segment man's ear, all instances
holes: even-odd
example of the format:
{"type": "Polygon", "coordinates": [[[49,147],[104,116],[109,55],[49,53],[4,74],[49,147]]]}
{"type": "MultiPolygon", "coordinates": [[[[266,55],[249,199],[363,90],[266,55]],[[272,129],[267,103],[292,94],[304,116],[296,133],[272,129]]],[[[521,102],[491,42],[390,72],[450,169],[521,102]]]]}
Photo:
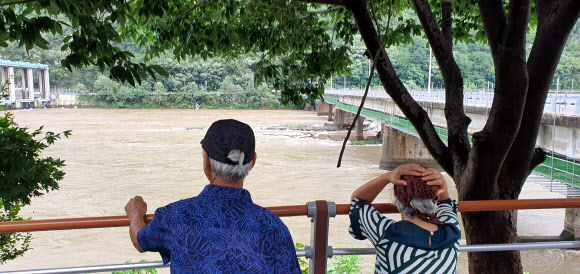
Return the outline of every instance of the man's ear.
{"type": "Polygon", "coordinates": [[[257,154],[258,153],[254,152],[254,156],[252,162],[252,168],[253,168],[256,162],[257,154]]]}
{"type": "Polygon", "coordinates": [[[204,172],[207,178],[211,181],[212,174],[212,170],[211,166],[210,159],[206,151],[204,149],[203,154],[203,166],[204,172]]]}

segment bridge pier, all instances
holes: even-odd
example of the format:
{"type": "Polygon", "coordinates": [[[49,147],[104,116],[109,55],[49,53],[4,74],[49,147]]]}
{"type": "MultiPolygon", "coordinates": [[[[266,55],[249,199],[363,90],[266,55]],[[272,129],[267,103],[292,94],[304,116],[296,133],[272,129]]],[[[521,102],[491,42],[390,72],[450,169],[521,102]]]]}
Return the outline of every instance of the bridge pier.
{"type": "Polygon", "coordinates": [[[323,101],[318,100],[320,101],[316,101],[317,116],[323,116],[328,115],[329,109],[330,104],[327,103],[323,101]]]}
{"type": "Polygon", "coordinates": [[[335,108],[334,111],[334,121],[333,123],[336,128],[342,128],[346,123],[347,125],[347,121],[345,121],[346,116],[348,113],[338,108],[335,108]]]}
{"type": "Polygon", "coordinates": [[[16,107],[19,107],[19,102],[16,101],[15,87],[14,78],[14,72],[13,67],[4,67],[0,69],[2,78],[2,86],[3,86],[8,82],[7,90],[8,100],[16,103],[16,107]]]}
{"type": "Polygon", "coordinates": [[[354,140],[364,140],[364,131],[363,133],[364,126],[364,122],[365,118],[361,116],[360,115],[356,122],[355,127],[355,136],[354,140]]]}
{"type": "Polygon", "coordinates": [[[36,106],[35,102],[35,98],[33,84],[33,78],[32,69],[20,69],[22,78],[21,86],[22,88],[22,94],[23,102],[27,104],[28,107],[34,107],[36,106]]]}
{"type": "Polygon", "coordinates": [[[50,88],[49,71],[50,70],[47,69],[43,70],[38,70],[39,78],[39,90],[41,94],[41,99],[38,100],[41,105],[45,103],[46,107],[50,107],[51,97],[50,88]]]}
{"type": "Polygon", "coordinates": [[[326,121],[333,121],[333,109],[334,105],[328,104],[328,120],[326,121]]]}
{"type": "Polygon", "coordinates": [[[6,88],[7,94],[7,98],[0,98],[0,104],[7,109],[29,107],[35,107],[45,105],[49,106],[51,97],[50,91],[48,67],[47,65],[27,63],[25,62],[14,62],[0,59],[0,73],[2,81],[1,85],[4,86],[8,82],[6,88]],[[15,68],[20,70],[21,79],[20,84],[21,89],[16,93],[14,71],[15,68]],[[33,78],[34,70],[38,70],[39,82],[39,86],[38,91],[35,91],[33,78]]]}
{"type": "Polygon", "coordinates": [[[580,208],[566,208],[565,215],[564,225],[564,229],[560,235],[561,238],[568,240],[580,240],[580,208]]]}
{"type": "Polygon", "coordinates": [[[381,130],[383,134],[382,154],[379,166],[380,169],[391,170],[402,164],[415,163],[419,164],[422,166],[433,168],[441,170],[441,168],[428,152],[420,138],[407,134],[389,126],[385,123],[381,123],[381,130]]]}

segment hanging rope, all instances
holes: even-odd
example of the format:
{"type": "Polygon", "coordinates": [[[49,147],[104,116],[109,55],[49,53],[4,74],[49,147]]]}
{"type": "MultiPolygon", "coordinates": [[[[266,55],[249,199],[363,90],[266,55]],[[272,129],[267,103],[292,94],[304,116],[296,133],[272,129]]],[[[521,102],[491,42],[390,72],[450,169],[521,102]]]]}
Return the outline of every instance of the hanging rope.
{"type": "MultiPolygon", "coordinates": [[[[375,12],[374,5],[374,1],[370,1],[373,14],[373,16],[379,37],[379,47],[373,59],[373,61],[365,89],[364,95],[361,100],[361,103],[359,107],[351,125],[343,142],[340,154],[338,159],[337,166],[338,169],[341,165],[341,163],[345,148],[352,131],[356,124],[356,121],[360,118],[360,113],[364,105],[372,79],[378,58],[382,49],[384,48],[383,43],[383,37],[380,36],[380,26],[375,12]]],[[[391,16],[392,0],[390,0],[389,3],[388,18],[387,27],[385,31],[384,39],[386,39],[388,34],[391,16]]]]}

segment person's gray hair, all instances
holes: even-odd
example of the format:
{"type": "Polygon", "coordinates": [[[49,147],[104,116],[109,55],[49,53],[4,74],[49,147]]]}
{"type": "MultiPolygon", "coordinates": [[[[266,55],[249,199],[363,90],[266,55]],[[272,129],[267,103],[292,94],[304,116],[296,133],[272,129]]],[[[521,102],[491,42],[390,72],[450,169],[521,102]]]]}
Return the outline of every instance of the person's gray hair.
{"type": "Polygon", "coordinates": [[[217,178],[233,183],[243,181],[244,179],[252,168],[253,160],[246,164],[243,164],[245,155],[240,149],[234,149],[229,152],[228,157],[231,161],[238,163],[237,165],[232,165],[215,160],[210,157],[210,162],[212,170],[212,175],[217,178]]]}
{"type": "Polygon", "coordinates": [[[395,197],[393,203],[398,209],[400,213],[409,216],[413,209],[415,209],[422,213],[429,214],[434,214],[436,211],[437,207],[436,202],[432,199],[412,199],[410,202],[411,207],[408,207],[404,205],[395,197]]]}

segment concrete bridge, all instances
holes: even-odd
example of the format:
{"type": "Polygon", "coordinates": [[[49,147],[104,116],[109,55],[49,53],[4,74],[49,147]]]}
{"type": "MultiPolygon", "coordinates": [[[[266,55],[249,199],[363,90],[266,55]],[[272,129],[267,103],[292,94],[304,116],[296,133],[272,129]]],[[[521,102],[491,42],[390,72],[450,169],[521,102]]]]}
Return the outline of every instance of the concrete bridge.
{"type": "Polygon", "coordinates": [[[0,64],[1,86],[6,93],[5,96],[0,98],[0,105],[8,109],[28,107],[34,107],[44,105],[50,105],[50,100],[51,96],[50,91],[49,70],[47,65],[22,62],[16,62],[0,59],[0,64]],[[34,87],[33,71],[38,70],[38,88],[34,87]],[[21,82],[16,83],[14,69],[20,69],[21,82]]]}
{"type": "MultiPolygon", "coordinates": [[[[580,197],[580,150],[580,100],[575,96],[560,98],[556,95],[551,95],[548,100],[536,144],[541,147],[549,154],[547,160],[533,171],[543,176],[545,180],[538,182],[539,176],[533,177],[535,181],[554,191],[570,197],[580,197]]],[[[389,170],[401,164],[408,163],[418,163],[425,166],[441,169],[430,155],[413,127],[393,101],[383,92],[370,92],[366,99],[364,107],[361,111],[361,117],[355,122],[355,134],[351,138],[355,140],[364,140],[364,120],[369,119],[380,123],[383,141],[382,150],[382,156],[379,164],[379,168],[389,170]]],[[[328,115],[328,121],[332,121],[338,127],[343,127],[352,124],[362,98],[363,91],[326,90],[324,96],[324,101],[318,101],[316,107],[319,115],[328,115]]],[[[444,115],[444,93],[417,91],[412,93],[413,97],[427,112],[442,140],[447,143],[446,121],[444,115]]],[[[465,93],[465,113],[473,120],[468,129],[470,135],[482,129],[486,122],[493,97],[492,93],[465,93]]],[[[563,237],[580,239],[580,209],[567,209],[563,237]]]]}
{"type": "MultiPolygon", "coordinates": [[[[548,151],[549,155],[568,159],[574,163],[579,162],[580,156],[580,115],[576,114],[576,97],[568,97],[573,100],[561,101],[556,104],[548,103],[545,111],[536,145],[548,151]],[[558,108],[564,108],[557,104],[572,106],[573,113],[558,112],[558,108]],[[553,109],[557,111],[554,113],[549,111],[553,109]]],[[[363,120],[368,119],[373,120],[389,128],[397,129],[400,133],[388,132],[392,130],[387,128],[383,134],[383,138],[388,138],[389,134],[406,134],[409,138],[402,137],[397,139],[407,139],[418,138],[416,131],[391,99],[383,92],[379,94],[369,94],[366,99],[364,108],[361,112],[362,119],[358,121],[353,139],[358,140],[363,139],[363,120]]],[[[357,92],[336,90],[327,90],[324,95],[324,101],[317,102],[317,110],[319,115],[328,115],[328,120],[333,122],[338,127],[352,124],[354,117],[362,98],[362,91],[357,92]]],[[[413,96],[426,111],[436,128],[445,143],[447,142],[446,122],[444,112],[443,94],[432,93],[428,95],[426,91],[411,92],[413,96]]],[[[482,129],[486,122],[493,97],[488,94],[478,94],[465,94],[465,112],[472,120],[467,131],[471,134],[482,129]]],[[[410,161],[431,159],[421,142],[417,144],[406,140],[404,151],[397,153],[390,152],[383,155],[401,156],[410,161]]],[[[383,159],[381,163],[381,168],[388,169],[396,165],[390,163],[394,159],[383,159]]],[[[580,187],[580,177],[569,179],[576,179],[580,187]]],[[[396,150],[401,148],[391,148],[396,150]]]]}

